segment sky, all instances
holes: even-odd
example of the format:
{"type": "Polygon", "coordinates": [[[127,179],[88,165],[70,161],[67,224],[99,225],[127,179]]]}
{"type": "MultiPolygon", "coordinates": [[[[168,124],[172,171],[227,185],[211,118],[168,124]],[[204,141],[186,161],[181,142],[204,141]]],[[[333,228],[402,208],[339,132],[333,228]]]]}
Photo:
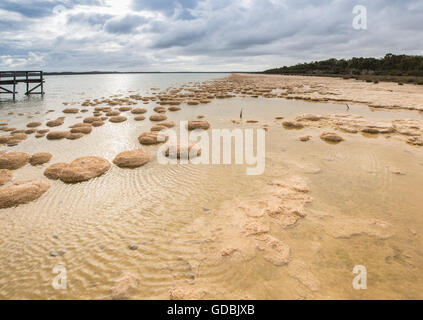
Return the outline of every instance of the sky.
{"type": "Polygon", "coordinates": [[[423,54],[423,0],[200,0],[0,0],[0,70],[93,71],[259,71],[275,67],[331,58],[350,58],[355,56],[382,57],[387,53],[402,54],[423,54]],[[358,14],[352,11],[357,4],[366,8],[367,28],[356,29],[353,23],[358,14]]]}

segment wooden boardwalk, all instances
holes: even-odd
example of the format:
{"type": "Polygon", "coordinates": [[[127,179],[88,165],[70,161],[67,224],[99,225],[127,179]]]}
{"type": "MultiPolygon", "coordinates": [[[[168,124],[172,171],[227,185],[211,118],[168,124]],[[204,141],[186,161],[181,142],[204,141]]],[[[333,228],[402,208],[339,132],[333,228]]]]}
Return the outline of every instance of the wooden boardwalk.
{"type": "Polygon", "coordinates": [[[16,86],[20,83],[26,84],[26,90],[25,95],[38,94],[44,95],[43,85],[44,81],[43,71],[0,71],[0,94],[12,94],[14,101],[16,98],[16,93],[17,95],[16,86]],[[39,88],[38,92],[36,90],[39,88]]]}

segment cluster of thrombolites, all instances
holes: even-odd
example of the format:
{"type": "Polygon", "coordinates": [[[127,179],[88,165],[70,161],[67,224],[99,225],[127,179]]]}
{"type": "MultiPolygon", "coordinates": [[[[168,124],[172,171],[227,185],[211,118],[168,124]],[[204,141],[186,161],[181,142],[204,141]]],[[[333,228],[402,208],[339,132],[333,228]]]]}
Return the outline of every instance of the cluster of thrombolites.
{"type": "MultiPolygon", "coordinates": [[[[145,146],[154,145],[165,142],[168,137],[160,138],[160,130],[174,127],[176,123],[168,120],[167,112],[176,112],[182,109],[181,105],[194,105],[210,103],[213,98],[221,99],[235,96],[229,93],[235,89],[227,79],[180,87],[179,89],[169,88],[160,92],[153,88],[155,92],[148,96],[142,96],[138,94],[132,94],[126,97],[114,96],[107,98],[85,100],[76,107],[74,103],[64,102],[63,116],[52,119],[47,119],[44,123],[40,121],[32,121],[26,124],[26,128],[22,129],[11,127],[6,122],[0,123],[0,130],[8,133],[0,137],[0,144],[11,148],[23,142],[32,136],[38,139],[45,138],[49,140],[74,140],[82,138],[92,132],[95,128],[103,126],[107,121],[115,124],[124,123],[130,116],[136,121],[143,121],[148,110],[136,105],[141,104],[158,103],[153,109],[154,113],[149,116],[152,126],[149,132],[142,132],[138,138],[140,144],[145,146]],[[70,125],[67,129],[63,129],[68,114],[81,121],[70,125]]],[[[28,164],[35,166],[41,166],[51,161],[54,155],[44,152],[31,155],[23,152],[9,152],[1,149],[0,158],[0,208],[12,207],[38,199],[50,188],[50,182],[43,178],[32,180],[13,182],[14,172],[28,164]]],[[[107,172],[112,165],[109,161],[100,157],[88,156],[75,159],[68,163],[63,162],[53,163],[44,170],[44,176],[51,180],[57,180],[67,183],[80,183],[100,176],[107,172]]],[[[151,153],[144,148],[122,152],[115,156],[113,164],[121,168],[137,168],[143,166],[153,158],[151,153]]],[[[169,157],[178,157],[189,156],[191,149],[194,145],[178,145],[170,145],[164,154],[169,157]]],[[[202,129],[206,130],[210,128],[210,122],[201,119],[205,116],[199,115],[197,120],[189,120],[187,126],[188,130],[202,129]]],[[[27,118],[32,118],[41,113],[37,112],[27,118]]],[[[55,112],[55,110],[48,110],[45,115],[55,112]]],[[[16,116],[25,116],[19,112],[16,116]]],[[[202,151],[198,150],[197,155],[202,151]]]]}
{"type": "MultiPolygon", "coordinates": [[[[168,119],[169,114],[179,111],[183,107],[209,103],[214,99],[222,99],[235,97],[292,98],[292,87],[266,79],[251,79],[247,77],[233,76],[227,78],[199,83],[192,83],[176,88],[168,88],[162,91],[152,87],[150,95],[130,94],[128,96],[118,95],[72,103],[63,102],[62,116],[27,123],[25,128],[10,127],[7,122],[0,123],[0,128],[5,134],[0,136],[0,145],[12,148],[32,137],[37,139],[58,140],[73,140],[80,139],[109,122],[113,125],[124,123],[131,118],[135,121],[145,121],[148,110],[139,105],[154,103],[153,112],[148,118],[152,124],[150,131],[141,133],[138,138],[139,143],[145,146],[154,145],[167,141],[165,136],[163,140],[160,131],[176,126],[174,122],[168,119]],[[80,120],[64,129],[67,116],[80,120]],[[274,93],[282,90],[282,93],[274,93]]],[[[329,143],[339,143],[345,139],[335,131],[347,133],[380,134],[386,137],[396,136],[415,146],[423,146],[423,123],[419,120],[396,120],[389,122],[371,122],[350,114],[344,115],[308,115],[300,116],[291,121],[279,117],[275,118],[284,128],[298,130],[305,127],[330,128],[334,130],[321,133],[320,138],[329,143]]],[[[42,166],[49,162],[53,156],[44,152],[31,155],[26,153],[0,150],[0,208],[11,207],[37,199],[49,189],[50,181],[43,179],[13,182],[13,171],[21,168],[29,163],[35,166],[42,166]]],[[[44,176],[53,180],[59,180],[65,183],[77,183],[101,176],[110,169],[112,164],[107,160],[99,157],[88,156],[76,159],[68,163],[61,162],[52,164],[44,170],[44,176]]],[[[113,164],[122,168],[135,168],[143,166],[152,159],[152,154],[147,150],[141,148],[136,150],[127,150],[115,156],[113,164]]],[[[205,115],[198,115],[196,120],[188,120],[188,130],[202,129],[206,130],[210,128],[210,123],[203,119],[205,115]]],[[[166,151],[164,155],[187,156],[193,145],[184,146],[174,145],[175,152],[166,151]]],[[[41,115],[39,111],[32,114],[17,113],[16,116],[27,116],[31,118],[41,115]]],[[[309,135],[299,136],[300,141],[306,142],[313,138],[309,135]]],[[[48,110],[43,116],[47,117],[57,110],[48,110]]],[[[257,120],[246,120],[247,123],[257,123],[257,120]]],[[[239,124],[240,120],[232,120],[233,124],[239,124]]],[[[299,99],[308,100],[303,97],[293,97],[299,99]]],[[[267,130],[267,124],[262,127],[267,130]]],[[[202,150],[198,150],[198,156],[202,150]]]]}

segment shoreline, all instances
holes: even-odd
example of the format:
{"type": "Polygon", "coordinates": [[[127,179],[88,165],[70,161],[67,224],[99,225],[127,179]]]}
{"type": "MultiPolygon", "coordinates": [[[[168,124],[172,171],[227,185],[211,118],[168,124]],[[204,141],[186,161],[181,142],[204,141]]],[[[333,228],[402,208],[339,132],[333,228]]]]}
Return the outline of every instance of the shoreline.
{"type": "Polygon", "coordinates": [[[144,72],[140,71],[133,72],[103,71],[95,71],[91,72],[44,72],[44,75],[49,76],[73,75],[92,75],[125,74],[234,74],[232,73],[240,74],[251,73],[247,72],[219,71],[212,72],[206,71],[164,71],[166,72],[158,71],[148,71],[144,72]]]}
{"type": "Polygon", "coordinates": [[[394,82],[370,83],[355,80],[321,76],[274,75],[260,74],[240,74],[236,73],[229,77],[251,77],[245,80],[258,80],[263,82],[263,86],[278,87],[286,91],[275,95],[268,95],[268,97],[303,100],[309,102],[344,103],[355,103],[361,105],[365,105],[371,108],[381,108],[385,109],[423,111],[423,86],[405,84],[401,86],[394,82]],[[277,83],[271,83],[270,79],[277,80],[277,83]]]}

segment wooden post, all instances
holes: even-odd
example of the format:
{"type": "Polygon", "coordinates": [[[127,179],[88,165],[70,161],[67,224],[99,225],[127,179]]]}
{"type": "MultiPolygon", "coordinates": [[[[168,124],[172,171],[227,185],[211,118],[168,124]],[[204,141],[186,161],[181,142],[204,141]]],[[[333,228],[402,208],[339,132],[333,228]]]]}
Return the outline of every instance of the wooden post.
{"type": "Polygon", "coordinates": [[[24,72],[26,73],[26,95],[28,96],[29,87],[29,83],[28,79],[29,81],[28,75],[28,71],[24,72]]]}
{"type": "Polygon", "coordinates": [[[41,93],[42,97],[44,95],[43,84],[44,80],[43,82],[43,71],[41,71],[40,74],[41,88],[41,93]]]}
{"type": "Polygon", "coordinates": [[[13,100],[15,100],[16,92],[16,72],[13,72],[13,100]]]}

